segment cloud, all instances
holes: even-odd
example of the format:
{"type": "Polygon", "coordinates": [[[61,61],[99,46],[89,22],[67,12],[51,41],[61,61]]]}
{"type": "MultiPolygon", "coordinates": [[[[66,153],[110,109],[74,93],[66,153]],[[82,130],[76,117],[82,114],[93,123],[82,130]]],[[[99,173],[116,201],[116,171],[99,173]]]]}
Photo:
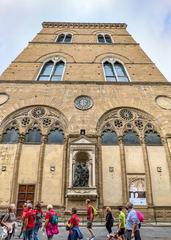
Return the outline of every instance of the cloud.
{"type": "Polygon", "coordinates": [[[164,75],[171,81],[171,69],[169,65],[171,52],[171,46],[170,42],[171,38],[171,0],[145,0],[141,1],[133,0],[88,0],[84,1],[78,0],[27,0],[1,0],[0,17],[0,72],[2,72],[9,64],[23,49],[27,44],[36,34],[40,30],[42,21],[61,21],[94,22],[126,22],[128,25],[128,30],[141,45],[147,54],[156,64],[164,75]]]}

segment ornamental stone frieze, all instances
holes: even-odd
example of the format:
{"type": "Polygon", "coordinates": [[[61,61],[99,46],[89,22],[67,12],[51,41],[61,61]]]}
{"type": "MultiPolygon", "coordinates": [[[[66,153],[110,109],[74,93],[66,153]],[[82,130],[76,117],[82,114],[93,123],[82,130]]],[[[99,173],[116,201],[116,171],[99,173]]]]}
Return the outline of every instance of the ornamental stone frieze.
{"type": "Polygon", "coordinates": [[[142,137],[145,132],[150,132],[148,131],[155,132],[160,132],[160,129],[156,125],[154,120],[152,116],[142,111],[135,109],[127,107],[123,107],[125,108],[117,108],[106,113],[101,117],[97,125],[97,129],[98,133],[104,132],[107,131],[115,131],[119,137],[123,135],[125,131],[129,131],[130,130],[135,131],[142,137]]]}
{"type": "Polygon", "coordinates": [[[29,129],[35,128],[39,128],[41,130],[42,134],[47,134],[50,130],[57,129],[63,132],[66,130],[67,126],[67,121],[63,114],[60,112],[52,108],[45,106],[32,106],[21,109],[20,109],[13,113],[1,122],[1,134],[5,129],[18,128],[20,133],[24,133],[29,129]]]}

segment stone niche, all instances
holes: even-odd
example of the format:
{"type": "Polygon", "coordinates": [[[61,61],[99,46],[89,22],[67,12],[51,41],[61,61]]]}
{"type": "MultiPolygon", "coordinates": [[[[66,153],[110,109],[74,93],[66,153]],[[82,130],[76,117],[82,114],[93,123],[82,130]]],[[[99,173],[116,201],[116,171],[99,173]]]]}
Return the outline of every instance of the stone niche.
{"type": "Polygon", "coordinates": [[[85,204],[85,199],[89,198],[90,199],[95,201],[97,197],[97,192],[95,178],[96,180],[95,171],[95,143],[94,143],[86,137],[82,136],[76,140],[70,143],[69,150],[69,179],[66,193],[67,201],[67,208],[71,206],[72,204],[72,208],[74,206],[78,208],[83,208],[85,204]]]}

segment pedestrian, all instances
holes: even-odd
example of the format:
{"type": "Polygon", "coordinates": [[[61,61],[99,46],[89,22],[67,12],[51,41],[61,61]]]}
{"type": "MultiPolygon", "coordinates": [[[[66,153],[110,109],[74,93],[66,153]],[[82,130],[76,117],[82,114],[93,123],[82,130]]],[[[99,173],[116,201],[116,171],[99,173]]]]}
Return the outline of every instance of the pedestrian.
{"type": "Polygon", "coordinates": [[[79,225],[80,220],[77,214],[77,210],[76,208],[72,208],[71,216],[68,223],[69,223],[70,228],[68,238],[68,240],[72,240],[83,239],[83,235],[80,230],[79,225]]]}
{"type": "Polygon", "coordinates": [[[141,224],[144,220],[144,216],[142,212],[140,211],[136,211],[137,213],[138,218],[140,222],[139,223],[139,230],[141,228],[141,224]]]}
{"type": "Polygon", "coordinates": [[[45,221],[43,229],[43,232],[46,228],[46,232],[48,240],[52,240],[54,234],[58,234],[59,233],[58,224],[58,217],[54,210],[53,211],[53,207],[50,203],[47,207],[48,212],[47,210],[45,217],[45,221]]]}
{"type": "Polygon", "coordinates": [[[124,209],[120,206],[118,209],[119,211],[119,220],[118,229],[118,233],[117,233],[120,238],[124,240],[124,235],[126,226],[125,221],[125,214],[122,210],[124,209]]]}
{"type": "Polygon", "coordinates": [[[133,207],[133,204],[130,202],[128,202],[126,206],[126,208],[128,212],[127,218],[126,221],[126,239],[129,240],[133,239],[137,240],[141,240],[139,228],[139,220],[137,216],[137,214],[133,207]]]}
{"type": "Polygon", "coordinates": [[[105,223],[106,227],[106,228],[109,234],[112,233],[112,227],[114,222],[114,218],[112,214],[111,208],[110,207],[106,207],[106,225],[105,223]]]}
{"type": "Polygon", "coordinates": [[[10,204],[7,210],[7,212],[3,217],[1,221],[1,224],[3,227],[4,232],[6,232],[6,235],[5,240],[10,240],[13,235],[14,235],[15,229],[16,220],[16,216],[15,211],[16,213],[16,208],[15,204],[10,204]]]}
{"type": "Polygon", "coordinates": [[[93,213],[93,207],[92,207],[90,199],[86,199],[87,216],[87,228],[90,234],[89,240],[93,240],[95,239],[95,235],[92,229],[93,225],[94,216],[93,213]]]}
{"type": "Polygon", "coordinates": [[[21,213],[21,222],[22,222],[20,234],[18,236],[20,239],[23,233],[24,222],[25,216],[28,210],[27,206],[27,202],[26,201],[23,205],[23,209],[21,213]]]}
{"type": "Polygon", "coordinates": [[[32,207],[32,203],[28,203],[27,206],[28,211],[26,213],[24,219],[23,234],[23,236],[24,240],[32,240],[33,238],[33,233],[35,225],[36,213],[34,209],[32,207]]]}
{"type": "Polygon", "coordinates": [[[43,213],[42,208],[40,203],[37,203],[35,207],[36,216],[34,229],[34,233],[33,237],[34,235],[34,240],[39,240],[38,234],[39,230],[42,226],[43,218],[43,213]]]}

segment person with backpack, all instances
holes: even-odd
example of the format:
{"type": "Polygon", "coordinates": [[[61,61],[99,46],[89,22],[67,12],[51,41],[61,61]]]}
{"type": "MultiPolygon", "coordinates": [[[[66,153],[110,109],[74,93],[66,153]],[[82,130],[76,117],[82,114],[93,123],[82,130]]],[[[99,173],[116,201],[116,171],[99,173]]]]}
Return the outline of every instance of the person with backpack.
{"type": "Polygon", "coordinates": [[[126,226],[125,213],[121,210],[123,210],[123,208],[121,205],[119,208],[118,206],[119,214],[119,220],[118,229],[118,233],[117,231],[118,237],[119,235],[121,239],[124,240],[124,236],[126,228],[126,226]]]}
{"type": "Polygon", "coordinates": [[[95,213],[93,209],[93,205],[92,207],[90,199],[86,199],[87,215],[87,228],[90,234],[90,236],[89,240],[93,240],[95,239],[95,235],[92,229],[93,222],[95,213]]]}
{"type": "Polygon", "coordinates": [[[139,223],[139,230],[141,228],[141,224],[144,220],[144,216],[142,212],[140,211],[135,211],[137,212],[137,216],[140,222],[139,223]]]}
{"type": "Polygon", "coordinates": [[[36,213],[34,209],[32,208],[32,204],[30,203],[28,203],[27,206],[28,211],[26,213],[24,219],[23,234],[23,236],[24,240],[32,240],[33,238],[33,233],[35,225],[36,213]]]}
{"type": "Polygon", "coordinates": [[[48,240],[52,240],[54,234],[58,234],[59,233],[58,224],[58,217],[54,210],[53,211],[53,207],[50,203],[47,207],[48,212],[47,210],[45,217],[45,223],[43,228],[43,232],[46,228],[46,232],[48,240]]]}
{"type": "Polygon", "coordinates": [[[35,207],[36,217],[35,221],[34,232],[33,237],[34,235],[34,240],[39,240],[38,234],[39,230],[42,226],[43,218],[43,213],[42,208],[40,203],[37,203],[35,207]]]}
{"type": "Polygon", "coordinates": [[[10,204],[9,206],[6,214],[2,215],[1,219],[0,223],[1,221],[2,230],[4,233],[4,237],[5,235],[4,239],[6,240],[10,240],[13,235],[14,235],[15,230],[16,218],[16,214],[15,216],[16,209],[15,204],[10,204]]]}
{"type": "Polygon", "coordinates": [[[68,222],[70,227],[68,238],[68,240],[72,240],[83,239],[83,235],[80,230],[79,225],[80,220],[77,214],[77,210],[76,208],[72,208],[71,216],[68,222]]]}
{"type": "Polygon", "coordinates": [[[106,228],[109,234],[112,233],[112,227],[114,222],[114,218],[112,214],[111,208],[110,207],[106,207],[106,225],[105,223],[106,227],[106,228]]]}
{"type": "Polygon", "coordinates": [[[126,210],[127,208],[128,214],[126,220],[126,239],[129,240],[133,239],[134,238],[136,240],[141,240],[141,238],[139,228],[139,220],[137,216],[137,214],[134,208],[133,209],[133,204],[130,202],[129,201],[126,205],[126,210]]]}

